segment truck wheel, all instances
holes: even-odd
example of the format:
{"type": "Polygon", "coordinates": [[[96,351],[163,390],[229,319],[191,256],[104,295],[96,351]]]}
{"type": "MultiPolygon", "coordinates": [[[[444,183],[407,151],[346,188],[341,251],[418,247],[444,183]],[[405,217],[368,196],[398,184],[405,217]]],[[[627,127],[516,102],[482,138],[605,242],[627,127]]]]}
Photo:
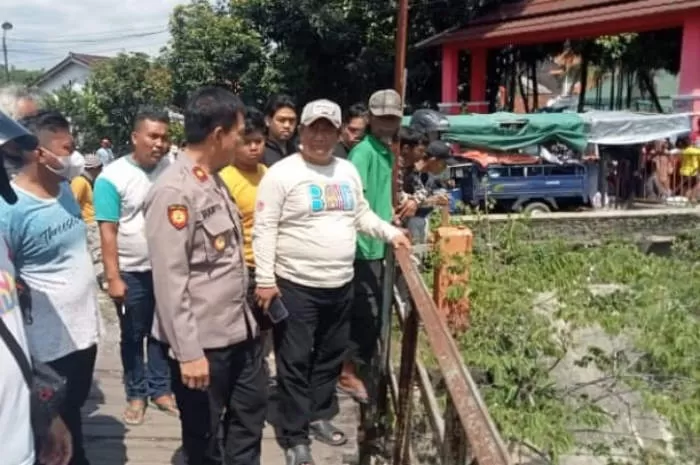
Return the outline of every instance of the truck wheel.
{"type": "Polygon", "coordinates": [[[533,215],[540,213],[547,213],[552,212],[550,208],[547,204],[539,202],[533,202],[526,205],[522,210],[523,213],[529,213],[533,215]]]}

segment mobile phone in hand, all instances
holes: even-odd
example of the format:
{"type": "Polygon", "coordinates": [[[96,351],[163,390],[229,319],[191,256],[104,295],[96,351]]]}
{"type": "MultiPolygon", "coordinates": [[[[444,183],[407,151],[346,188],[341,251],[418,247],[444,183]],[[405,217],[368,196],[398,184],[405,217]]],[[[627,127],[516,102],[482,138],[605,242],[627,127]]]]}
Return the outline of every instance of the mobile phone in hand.
{"type": "Polygon", "coordinates": [[[273,324],[277,324],[287,318],[289,314],[287,309],[284,305],[279,297],[275,297],[271,301],[267,311],[267,314],[270,320],[273,324]]]}

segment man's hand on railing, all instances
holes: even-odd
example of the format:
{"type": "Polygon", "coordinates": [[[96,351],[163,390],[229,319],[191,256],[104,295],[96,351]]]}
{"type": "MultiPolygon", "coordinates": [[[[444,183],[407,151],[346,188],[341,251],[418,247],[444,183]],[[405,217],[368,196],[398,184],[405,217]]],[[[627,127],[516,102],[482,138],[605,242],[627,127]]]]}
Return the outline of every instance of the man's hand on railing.
{"type": "Polygon", "coordinates": [[[402,233],[394,237],[391,242],[395,249],[404,249],[411,250],[411,242],[408,236],[403,232],[402,233]]]}

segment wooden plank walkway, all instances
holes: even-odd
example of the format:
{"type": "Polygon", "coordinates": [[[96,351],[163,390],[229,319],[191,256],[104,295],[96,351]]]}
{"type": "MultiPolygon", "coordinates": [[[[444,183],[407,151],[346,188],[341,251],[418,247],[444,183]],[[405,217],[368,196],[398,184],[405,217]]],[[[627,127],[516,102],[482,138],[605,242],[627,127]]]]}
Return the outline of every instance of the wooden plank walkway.
{"type": "MultiPolygon", "coordinates": [[[[84,410],[84,433],[88,456],[92,465],[185,465],[180,449],[180,421],[154,409],[147,410],[145,423],[136,427],[125,425],[120,419],[125,404],[118,344],[119,340],[119,330],[116,314],[106,295],[101,295],[101,306],[105,324],[104,335],[100,345],[93,388],[84,410]]],[[[341,411],[334,421],[348,436],[349,442],[341,448],[332,447],[316,442],[311,445],[316,464],[340,465],[357,454],[357,427],[359,419],[359,410],[356,404],[346,397],[340,396],[341,411]]],[[[264,430],[261,463],[265,465],[284,465],[284,455],[275,438],[273,428],[267,424],[264,430]]]]}

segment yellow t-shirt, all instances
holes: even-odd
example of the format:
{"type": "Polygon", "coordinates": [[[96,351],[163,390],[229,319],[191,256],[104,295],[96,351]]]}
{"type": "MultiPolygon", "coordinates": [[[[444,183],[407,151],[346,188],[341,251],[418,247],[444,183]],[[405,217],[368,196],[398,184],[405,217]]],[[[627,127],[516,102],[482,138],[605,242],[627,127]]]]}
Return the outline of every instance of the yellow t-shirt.
{"type": "Polygon", "coordinates": [[[91,184],[85,177],[81,175],[74,178],[71,182],[71,189],[76,200],[80,207],[83,220],[87,223],[93,223],[95,214],[93,200],[93,192],[91,184]]]}
{"type": "Polygon", "coordinates": [[[681,156],[681,163],[680,172],[682,176],[691,177],[696,176],[700,170],[700,149],[695,147],[688,147],[682,151],[681,156]]]}
{"type": "Polygon", "coordinates": [[[264,165],[258,163],[257,172],[253,173],[249,172],[244,172],[233,166],[228,166],[222,169],[219,173],[231,196],[237,205],[241,213],[242,218],[244,245],[244,253],[247,266],[251,267],[255,267],[254,257],[252,247],[252,236],[254,216],[256,205],[257,188],[261,180],[267,169],[264,165]]]}

